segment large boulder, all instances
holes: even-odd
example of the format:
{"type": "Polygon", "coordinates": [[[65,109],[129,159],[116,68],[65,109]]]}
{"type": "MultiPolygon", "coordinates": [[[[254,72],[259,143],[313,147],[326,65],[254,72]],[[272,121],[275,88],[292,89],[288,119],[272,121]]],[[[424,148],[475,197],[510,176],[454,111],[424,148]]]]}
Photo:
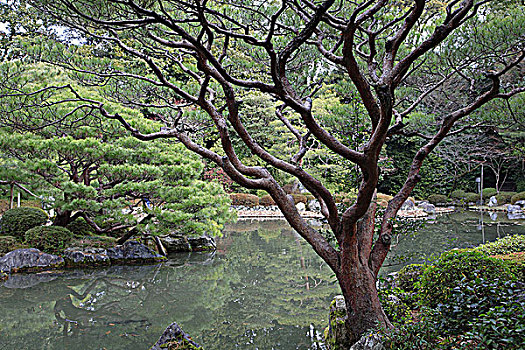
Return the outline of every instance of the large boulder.
{"type": "Polygon", "coordinates": [[[41,252],[40,250],[33,248],[29,248],[27,249],[19,249],[9,252],[0,259],[0,270],[7,273],[22,272],[31,272],[55,269],[64,266],[64,259],[58,256],[41,252]]]}
{"type": "Polygon", "coordinates": [[[424,201],[418,204],[418,208],[423,210],[425,212],[430,214],[434,214],[436,211],[436,206],[432,204],[424,201]]]}
{"type": "Polygon", "coordinates": [[[314,212],[320,212],[321,210],[321,206],[318,200],[317,199],[313,199],[309,201],[308,200],[307,206],[308,210],[314,212]]]}
{"type": "Polygon", "coordinates": [[[170,326],[168,326],[157,342],[149,350],[190,350],[202,350],[203,348],[193,341],[181,328],[177,323],[173,322],[170,326]]]}
{"type": "Polygon", "coordinates": [[[204,235],[196,237],[172,234],[168,234],[170,235],[159,236],[161,242],[166,249],[168,253],[184,252],[199,251],[216,251],[216,243],[212,236],[204,235]]]}
{"type": "Polygon", "coordinates": [[[111,262],[106,249],[100,248],[86,248],[72,247],[67,249],[63,252],[63,256],[65,263],[68,267],[93,266],[102,266],[109,265],[111,262]]]}
{"type": "Polygon", "coordinates": [[[114,263],[118,264],[123,263],[151,263],[160,262],[166,260],[166,258],[158,254],[151,249],[144,245],[134,240],[130,240],[121,245],[118,245],[112,248],[107,249],[107,255],[111,261],[112,265],[114,263]]]}
{"type": "Polygon", "coordinates": [[[360,340],[351,347],[350,346],[350,350],[385,350],[385,348],[382,343],[381,341],[381,337],[379,335],[375,334],[369,334],[371,335],[366,335],[360,338],[360,340]]]}
{"type": "Polygon", "coordinates": [[[496,196],[492,196],[489,198],[488,205],[490,207],[494,207],[498,205],[498,202],[496,196]]]}
{"type": "Polygon", "coordinates": [[[415,204],[413,200],[411,199],[407,199],[402,205],[400,209],[401,210],[414,210],[415,208],[415,204]]]}
{"type": "Polygon", "coordinates": [[[507,205],[507,212],[510,213],[523,213],[523,212],[522,208],[518,205],[507,205]]]}

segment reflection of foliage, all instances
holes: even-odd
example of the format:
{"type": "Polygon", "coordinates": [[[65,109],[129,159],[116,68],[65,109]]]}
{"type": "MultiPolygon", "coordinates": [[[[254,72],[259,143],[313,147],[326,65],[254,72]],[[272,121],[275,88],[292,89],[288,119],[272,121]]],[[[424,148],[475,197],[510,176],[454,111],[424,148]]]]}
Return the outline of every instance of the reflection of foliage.
{"type": "Polygon", "coordinates": [[[217,245],[226,253],[177,255],[170,259],[167,266],[114,267],[93,271],[88,274],[77,272],[48,283],[42,283],[26,290],[0,288],[0,342],[20,348],[19,344],[40,347],[44,344],[48,349],[77,347],[81,344],[90,344],[85,348],[132,349],[146,348],[154,343],[167,325],[175,321],[200,344],[207,349],[237,349],[250,341],[255,346],[266,349],[279,343],[283,349],[289,348],[310,349],[312,340],[304,336],[310,323],[323,328],[329,300],[338,290],[330,281],[331,272],[307,245],[281,221],[252,223],[252,230],[243,232],[225,232],[217,245]],[[14,332],[3,332],[19,324],[14,332]],[[22,312],[13,313],[13,306],[22,312]]]}

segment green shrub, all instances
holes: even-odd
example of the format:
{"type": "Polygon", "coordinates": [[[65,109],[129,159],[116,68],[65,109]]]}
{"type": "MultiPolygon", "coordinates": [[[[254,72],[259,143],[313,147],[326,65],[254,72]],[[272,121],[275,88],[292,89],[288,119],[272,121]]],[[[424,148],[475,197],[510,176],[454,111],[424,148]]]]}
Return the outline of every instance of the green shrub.
{"type": "Polygon", "coordinates": [[[463,281],[469,281],[478,279],[489,280],[493,279],[508,280],[513,280],[516,278],[515,274],[511,271],[510,264],[504,261],[490,257],[479,251],[473,250],[454,250],[444,253],[431,265],[427,267],[420,277],[418,284],[417,296],[420,304],[431,307],[435,307],[439,304],[444,304],[448,303],[452,292],[463,281]]]}
{"type": "Polygon", "coordinates": [[[479,199],[480,201],[480,195],[479,193],[467,192],[465,195],[465,201],[468,203],[476,203],[479,199]]]}
{"type": "Polygon", "coordinates": [[[495,196],[499,205],[501,205],[506,204],[511,202],[511,198],[517,193],[515,192],[501,192],[495,196]]]}
{"type": "Polygon", "coordinates": [[[495,195],[496,195],[498,191],[494,188],[485,188],[482,190],[483,198],[489,199],[488,198],[495,195]]]}
{"type": "Polygon", "coordinates": [[[446,196],[444,195],[436,194],[432,194],[434,195],[430,195],[427,199],[430,203],[435,204],[433,205],[447,203],[448,200],[446,196]]]}
{"type": "Polygon", "coordinates": [[[468,193],[462,190],[454,190],[450,195],[451,198],[456,199],[465,199],[467,194],[468,193]]]}
{"type": "Polygon", "coordinates": [[[47,214],[41,209],[25,207],[21,207],[8,210],[4,213],[0,222],[0,235],[7,236],[13,236],[21,241],[24,239],[24,235],[27,230],[45,224],[48,219],[47,214]]]}
{"type": "Polygon", "coordinates": [[[275,205],[275,201],[273,199],[270,195],[263,195],[259,200],[259,204],[262,206],[271,206],[275,205]]]}
{"type": "Polygon", "coordinates": [[[307,197],[301,194],[291,194],[291,195],[293,199],[295,204],[301,203],[306,204],[307,202],[307,197]]]}
{"type": "Polygon", "coordinates": [[[76,219],[72,222],[67,225],[66,228],[70,230],[75,236],[83,237],[84,236],[89,236],[94,235],[95,231],[92,226],[87,223],[84,218],[81,217],[76,219]]]}
{"type": "Polygon", "coordinates": [[[11,236],[0,236],[0,256],[9,252],[18,249],[26,247],[20,243],[15,237],[11,236]]]}
{"type": "Polygon", "coordinates": [[[45,252],[54,254],[63,250],[71,240],[73,238],[73,234],[67,228],[58,226],[41,226],[39,227],[35,227],[29,230],[25,234],[26,244],[45,252]]]}
{"type": "Polygon", "coordinates": [[[517,193],[511,197],[511,204],[515,204],[516,202],[521,200],[525,200],[525,192],[520,192],[518,193],[517,193]]]}
{"type": "Polygon", "coordinates": [[[502,238],[497,239],[496,241],[483,244],[475,248],[475,249],[484,253],[488,255],[493,255],[506,254],[518,252],[525,252],[525,235],[515,234],[517,235],[509,235],[502,238]]]}
{"type": "Polygon", "coordinates": [[[234,193],[229,195],[232,202],[232,205],[239,206],[241,206],[254,207],[259,205],[259,197],[255,195],[243,193],[234,193]]]}
{"type": "Polygon", "coordinates": [[[421,275],[425,269],[426,265],[420,264],[412,264],[404,267],[399,271],[396,277],[396,283],[398,287],[406,292],[410,292],[414,291],[416,282],[419,281],[421,275]]]}

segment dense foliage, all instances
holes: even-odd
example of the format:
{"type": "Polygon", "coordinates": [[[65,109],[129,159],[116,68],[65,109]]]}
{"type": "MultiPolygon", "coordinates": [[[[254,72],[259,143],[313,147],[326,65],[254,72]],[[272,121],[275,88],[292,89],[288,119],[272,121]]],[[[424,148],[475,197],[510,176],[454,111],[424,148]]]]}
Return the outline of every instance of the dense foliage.
{"type": "Polygon", "coordinates": [[[43,210],[34,208],[23,207],[7,210],[2,216],[0,222],[0,235],[8,236],[12,236],[22,241],[26,231],[34,227],[40,226],[46,223],[48,219],[48,215],[43,210]]]}
{"type": "Polygon", "coordinates": [[[36,248],[46,253],[57,254],[64,250],[73,237],[73,234],[66,228],[58,226],[37,226],[25,232],[25,243],[32,248],[36,248]]]}

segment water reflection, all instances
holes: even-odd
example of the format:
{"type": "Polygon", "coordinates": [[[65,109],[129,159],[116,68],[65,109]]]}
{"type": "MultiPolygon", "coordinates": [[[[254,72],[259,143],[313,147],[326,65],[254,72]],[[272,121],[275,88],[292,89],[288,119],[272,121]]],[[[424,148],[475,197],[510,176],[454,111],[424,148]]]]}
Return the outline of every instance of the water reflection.
{"type": "MultiPolygon", "coordinates": [[[[218,251],[214,253],[180,254],[171,256],[168,263],[156,266],[112,267],[103,269],[13,276],[0,287],[0,349],[146,349],[154,343],[167,325],[176,320],[190,334],[207,349],[320,349],[318,340],[327,320],[327,307],[333,295],[338,293],[332,273],[310,247],[282,221],[252,221],[230,226],[218,241],[218,251]]],[[[486,213],[458,213],[438,217],[416,236],[401,238],[383,271],[385,273],[399,269],[400,256],[413,256],[403,263],[418,261],[421,254],[429,256],[454,247],[468,247],[512,233],[525,233],[525,227],[509,221],[493,222],[486,213]],[[483,232],[476,230],[481,218],[483,232]]]]}
{"type": "Polygon", "coordinates": [[[326,266],[296,234],[282,222],[277,225],[252,226],[254,230],[240,224],[238,232],[233,226],[219,241],[220,251],[209,254],[176,254],[164,266],[114,267],[96,270],[15,276],[0,287],[0,349],[146,349],[153,344],[166,326],[175,320],[207,349],[316,349],[321,326],[326,324],[326,307],[337,289],[326,266]]]}

